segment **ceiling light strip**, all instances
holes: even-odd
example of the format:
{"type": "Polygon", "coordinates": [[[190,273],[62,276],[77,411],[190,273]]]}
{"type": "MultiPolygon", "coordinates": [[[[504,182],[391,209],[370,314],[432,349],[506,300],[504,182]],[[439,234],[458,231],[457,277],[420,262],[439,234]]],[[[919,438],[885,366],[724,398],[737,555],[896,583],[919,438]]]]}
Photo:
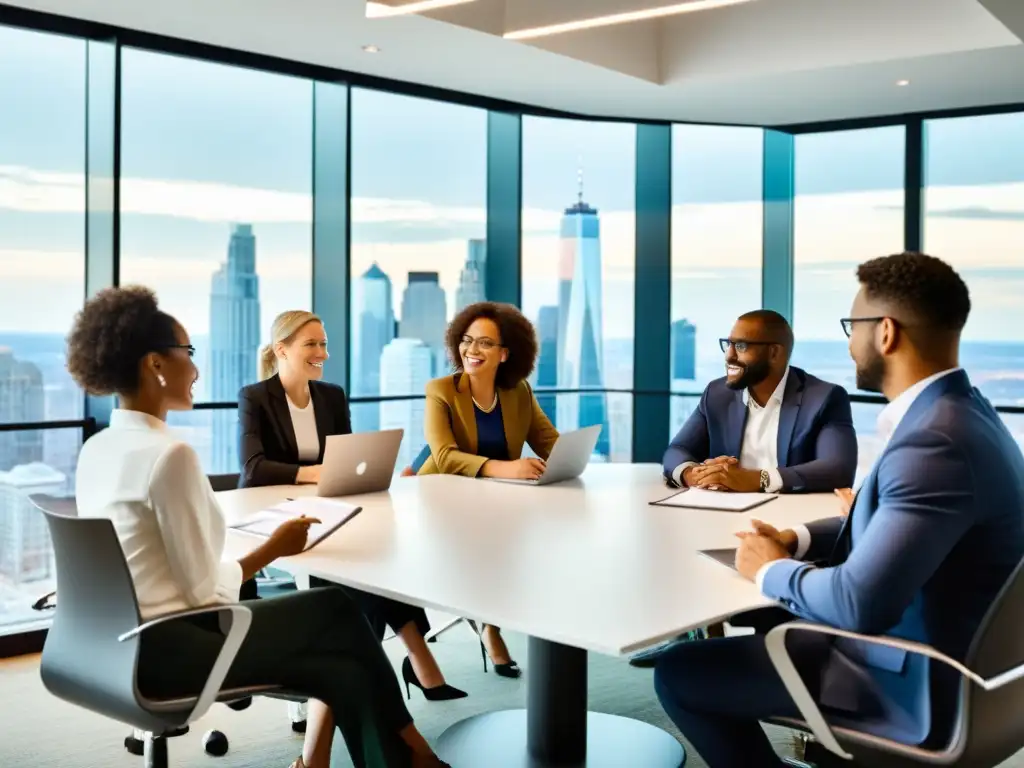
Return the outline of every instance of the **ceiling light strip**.
{"type": "Polygon", "coordinates": [[[366,7],[366,18],[379,18],[413,14],[421,13],[448,7],[467,4],[476,0],[421,0],[396,6],[387,5],[373,0],[367,0],[366,7]]]}
{"type": "Polygon", "coordinates": [[[647,20],[747,3],[754,0],[693,0],[689,2],[660,7],[614,14],[539,27],[513,31],[503,34],[504,39],[524,40],[582,30],[647,20]]]}

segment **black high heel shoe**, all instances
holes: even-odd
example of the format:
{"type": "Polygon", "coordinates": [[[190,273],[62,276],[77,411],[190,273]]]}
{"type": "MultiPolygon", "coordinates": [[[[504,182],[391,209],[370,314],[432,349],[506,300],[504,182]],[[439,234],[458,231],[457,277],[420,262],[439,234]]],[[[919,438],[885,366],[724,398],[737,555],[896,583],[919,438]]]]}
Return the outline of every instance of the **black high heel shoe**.
{"type": "MultiPolygon", "coordinates": [[[[510,660],[510,662],[499,664],[492,662],[495,673],[499,676],[517,680],[521,676],[522,671],[515,660],[510,660]]],[[[487,664],[488,662],[488,656],[484,642],[481,637],[480,644],[485,674],[488,670],[487,664]]]]}
{"type": "Polygon", "coordinates": [[[402,675],[407,689],[407,699],[411,699],[411,693],[410,686],[414,686],[420,689],[428,701],[445,701],[468,697],[466,692],[452,686],[445,684],[431,688],[424,687],[419,681],[412,667],[411,660],[407,656],[402,663],[402,675]]]}

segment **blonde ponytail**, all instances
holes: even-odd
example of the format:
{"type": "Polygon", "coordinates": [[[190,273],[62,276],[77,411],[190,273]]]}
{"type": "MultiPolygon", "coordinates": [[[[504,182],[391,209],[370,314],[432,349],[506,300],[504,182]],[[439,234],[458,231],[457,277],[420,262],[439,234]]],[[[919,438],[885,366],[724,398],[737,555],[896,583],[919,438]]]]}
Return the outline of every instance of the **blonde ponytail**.
{"type": "Polygon", "coordinates": [[[258,367],[258,377],[261,381],[272,377],[277,371],[277,364],[276,355],[272,344],[267,344],[260,349],[258,367]]]}
{"type": "Polygon", "coordinates": [[[311,312],[303,310],[291,310],[279,314],[272,323],[270,343],[261,348],[259,355],[258,372],[260,380],[268,379],[278,372],[278,367],[275,349],[278,344],[288,344],[303,327],[311,322],[323,323],[321,319],[311,312]]]}

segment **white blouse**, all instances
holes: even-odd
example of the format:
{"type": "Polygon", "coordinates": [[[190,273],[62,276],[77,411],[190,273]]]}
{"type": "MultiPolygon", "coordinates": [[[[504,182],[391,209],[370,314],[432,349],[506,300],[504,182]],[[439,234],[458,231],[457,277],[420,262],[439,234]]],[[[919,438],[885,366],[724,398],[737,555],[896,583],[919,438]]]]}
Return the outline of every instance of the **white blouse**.
{"type": "Polygon", "coordinates": [[[80,517],[106,517],[112,521],[126,557],[135,587],[143,620],[181,610],[237,602],[243,574],[239,562],[222,560],[226,528],[224,518],[195,450],[174,436],[163,421],[140,412],[117,409],[112,412],[109,427],[83,443],[77,466],[76,499],[80,517]]]}
{"type": "Polygon", "coordinates": [[[304,462],[315,462],[319,456],[320,446],[313,402],[311,397],[305,408],[299,408],[286,396],[296,441],[299,461],[304,462]]]}

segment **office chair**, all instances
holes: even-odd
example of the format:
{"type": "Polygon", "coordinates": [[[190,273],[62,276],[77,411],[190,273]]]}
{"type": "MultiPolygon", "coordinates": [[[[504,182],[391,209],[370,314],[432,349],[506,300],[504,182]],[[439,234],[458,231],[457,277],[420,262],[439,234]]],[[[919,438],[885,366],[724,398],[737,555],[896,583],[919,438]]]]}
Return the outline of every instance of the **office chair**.
{"type": "Polygon", "coordinates": [[[766,635],[766,644],[769,656],[801,714],[802,720],[775,718],[772,723],[811,731],[819,744],[840,758],[873,768],[907,768],[911,766],[934,765],[979,768],[997,765],[1024,747],[1024,565],[1024,561],[1017,567],[989,609],[973,639],[963,664],[926,645],[891,637],[866,636],[826,626],[800,621],[779,625],[766,635]],[[961,674],[961,681],[953,731],[948,744],[933,748],[905,744],[848,728],[828,725],[798,673],[785,647],[786,635],[792,631],[818,632],[901,649],[929,657],[932,662],[951,666],[961,674]]]}
{"type": "Polygon", "coordinates": [[[68,501],[37,494],[29,499],[46,517],[56,558],[58,592],[61,597],[45,642],[41,663],[41,679],[49,692],[60,699],[130,725],[143,734],[145,768],[168,768],[167,737],[183,733],[189,724],[202,716],[215,701],[227,703],[262,695],[291,699],[296,695],[271,685],[222,690],[223,682],[252,622],[249,609],[241,605],[227,605],[182,612],[141,623],[136,594],[122,549],[110,520],[103,518],[80,518],[67,512],[68,501]],[[219,614],[222,626],[228,625],[225,641],[202,690],[195,696],[155,699],[144,696],[137,687],[137,662],[141,635],[153,627],[184,615],[219,614]]]}

